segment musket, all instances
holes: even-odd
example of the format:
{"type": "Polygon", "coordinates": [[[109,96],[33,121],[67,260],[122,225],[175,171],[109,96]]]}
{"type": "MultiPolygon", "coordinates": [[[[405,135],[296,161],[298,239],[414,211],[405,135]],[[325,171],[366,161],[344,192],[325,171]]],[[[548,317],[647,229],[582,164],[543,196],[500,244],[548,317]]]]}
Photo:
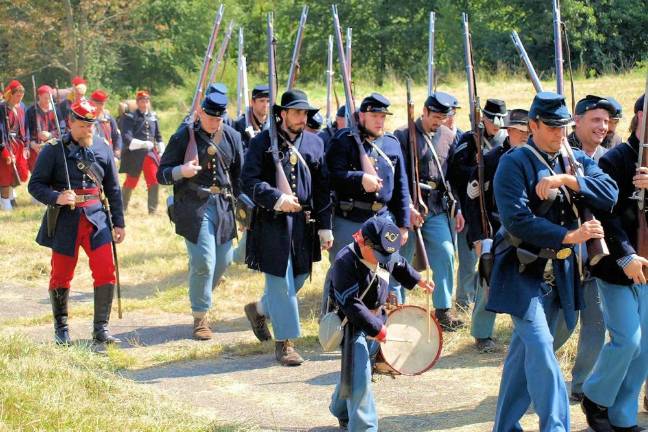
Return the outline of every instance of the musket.
{"type": "MultiPolygon", "coordinates": [[[[34,75],[31,76],[34,99],[34,119],[36,124],[37,136],[34,141],[39,144],[41,132],[42,131],[38,117],[38,99],[36,86],[35,79],[34,75]]],[[[31,145],[28,144],[28,148],[30,152],[34,150],[31,149],[31,145]]]]}
{"type": "Polygon", "coordinates": [[[12,187],[16,187],[21,185],[20,177],[18,172],[14,153],[12,147],[12,143],[13,139],[11,136],[9,121],[8,110],[8,102],[6,99],[2,106],[4,112],[3,115],[2,120],[5,126],[4,128],[4,138],[5,146],[10,156],[13,175],[12,187]]]}
{"type": "Polygon", "coordinates": [[[512,31],[511,38],[516,49],[520,57],[526,68],[528,75],[532,82],[535,89],[536,93],[542,92],[543,88],[539,78],[519,37],[516,31],[512,31]]]}
{"type": "Polygon", "coordinates": [[[243,75],[243,66],[244,44],[244,39],[243,28],[239,26],[239,40],[238,44],[237,67],[237,116],[240,117],[243,113],[243,75]]]}
{"type": "MultiPolygon", "coordinates": [[[[564,96],[563,70],[562,40],[560,12],[560,8],[558,0],[553,0],[554,32],[555,63],[556,69],[557,93],[564,96]]],[[[586,242],[588,257],[590,265],[596,265],[601,259],[609,254],[609,250],[604,238],[592,238],[586,242]]],[[[572,149],[567,140],[567,128],[563,128],[564,135],[561,146],[564,151],[561,152],[566,163],[566,167],[571,168],[571,174],[577,177],[584,177],[584,171],[582,165],[576,160],[572,149]]],[[[594,216],[589,208],[585,207],[580,210],[580,219],[585,222],[595,220],[594,216]]],[[[578,218],[578,208],[572,203],[575,212],[578,218]]],[[[583,273],[581,268],[581,277],[583,277],[583,273]]],[[[583,264],[579,260],[579,265],[583,264]]]]}
{"type": "Polygon", "coordinates": [[[269,118],[269,123],[270,147],[275,168],[276,187],[284,194],[292,195],[293,192],[287,179],[279,153],[278,142],[276,118],[273,108],[275,106],[277,85],[276,79],[275,58],[275,52],[276,40],[274,35],[273,20],[273,13],[269,11],[267,19],[267,37],[269,88],[269,102],[271,110],[269,118]]]}
{"type": "MultiPolygon", "coordinates": [[[[224,7],[222,3],[218,10],[213,24],[212,31],[207,47],[206,52],[201,69],[194,94],[189,114],[186,121],[191,129],[195,121],[196,112],[203,97],[205,87],[205,83],[211,62],[217,36],[223,17],[224,7]]],[[[197,148],[195,140],[190,139],[185,152],[184,162],[188,162],[197,158],[197,148]]]]}
{"type": "Polygon", "coordinates": [[[344,88],[346,101],[346,110],[349,133],[354,139],[358,148],[360,156],[360,163],[362,171],[367,174],[377,176],[375,168],[365,150],[358,129],[355,114],[355,104],[351,88],[351,78],[343,46],[341,33],[338,14],[336,5],[332,5],[332,10],[334,29],[338,51],[338,56],[344,88]]]}
{"type": "Polygon", "coordinates": [[[333,36],[329,35],[328,39],[327,52],[327,60],[326,83],[326,120],[329,127],[333,124],[332,111],[331,112],[332,99],[331,101],[332,93],[333,77],[334,73],[333,68],[333,36]]]}
{"type": "MultiPolygon", "coordinates": [[[[637,254],[648,259],[648,207],[646,189],[638,187],[632,197],[637,199],[638,209],[637,254]]],[[[644,114],[640,125],[638,125],[639,129],[638,167],[648,167],[648,124],[646,112],[648,114],[648,98],[644,97],[644,101],[642,109],[644,114]]],[[[648,94],[648,75],[647,75],[645,91],[644,94],[648,94]]],[[[648,279],[648,268],[644,266],[644,275],[648,279]]]]}
{"type": "Polygon", "coordinates": [[[352,28],[348,26],[346,33],[346,52],[345,52],[347,67],[348,75],[348,79],[352,84],[352,28]]]}
{"type": "Polygon", "coordinates": [[[225,35],[218,52],[216,60],[213,64],[209,80],[210,84],[216,82],[216,75],[225,55],[228,46],[231,39],[234,24],[234,20],[231,20],[227,29],[225,35]]]}
{"type": "Polygon", "coordinates": [[[247,65],[246,56],[242,56],[242,70],[243,92],[243,102],[245,113],[246,113],[245,118],[245,122],[246,130],[251,127],[251,115],[252,115],[249,103],[248,83],[247,72],[247,65]]]}
{"type": "Polygon", "coordinates": [[[479,196],[480,218],[482,234],[485,238],[491,238],[490,230],[484,198],[484,166],[482,145],[483,131],[483,125],[481,121],[481,112],[479,98],[477,94],[476,82],[472,52],[472,41],[469,28],[468,15],[464,12],[462,16],[464,31],[464,46],[465,52],[466,74],[468,85],[471,127],[475,142],[477,163],[479,191],[479,196]]]}
{"type": "Polygon", "coordinates": [[[427,76],[428,80],[428,95],[431,95],[434,91],[435,70],[434,63],[434,52],[435,30],[435,12],[430,12],[429,34],[428,49],[428,72],[427,76]]]}
{"type": "Polygon", "coordinates": [[[307,5],[304,5],[302,11],[293,51],[287,84],[287,90],[293,88],[299,74],[300,69],[299,60],[299,56],[302,44],[305,24],[306,24],[309,8],[307,5]]]}

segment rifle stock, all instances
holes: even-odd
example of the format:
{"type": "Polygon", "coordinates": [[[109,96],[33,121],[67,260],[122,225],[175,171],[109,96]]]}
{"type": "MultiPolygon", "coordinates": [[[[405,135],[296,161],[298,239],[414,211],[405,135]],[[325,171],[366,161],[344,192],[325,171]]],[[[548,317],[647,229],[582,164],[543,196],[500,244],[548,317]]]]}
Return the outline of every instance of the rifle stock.
{"type": "MultiPolygon", "coordinates": [[[[637,254],[648,259],[648,207],[646,189],[636,189],[635,196],[637,197],[638,209],[637,254]]],[[[648,113],[648,98],[644,98],[644,103],[642,109],[644,114],[640,125],[638,125],[639,129],[639,141],[640,145],[638,151],[638,167],[648,167],[648,123],[646,113],[648,113]]],[[[645,90],[644,94],[648,94],[648,77],[647,75],[645,90]]],[[[644,267],[644,275],[648,279],[648,267],[644,267]]]]}
{"type": "Polygon", "coordinates": [[[299,60],[299,56],[303,40],[303,34],[308,15],[309,7],[304,4],[302,11],[293,51],[287,84],[287,91],[294,87],[297,78],[299,74],[300,69],[299,60]]]}

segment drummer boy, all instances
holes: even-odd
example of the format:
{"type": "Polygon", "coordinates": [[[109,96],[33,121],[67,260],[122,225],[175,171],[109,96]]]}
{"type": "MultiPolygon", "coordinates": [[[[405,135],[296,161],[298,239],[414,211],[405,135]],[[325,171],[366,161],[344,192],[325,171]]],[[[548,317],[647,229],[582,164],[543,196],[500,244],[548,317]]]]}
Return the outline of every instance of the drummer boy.
{"type": "Polygon", "coordinates": [[[433,282],[426,282],[421,277],[398,252],[401,245],[401,235],[398,227],[385,217],[372,217],[363,224],[360,230],[353,235],[354,242],[343,248],[337,255],[330,271],[331,294],[338,307],[341,318],[348,317],[348,322],[345,327],[342,357],[342,373],[334,391],[329,409],[338,420],[341,428],[353,431],[378,431],[378,420],[375,403],[371,388],[371,356],[377,352],[379,345],[375,342],[385,342],[388,336],[385,325],[386,313],[383,307],[387,299],[389,279],[390,274],[408,290],[417,285],[430,294],[434,288],[433,282]]]}

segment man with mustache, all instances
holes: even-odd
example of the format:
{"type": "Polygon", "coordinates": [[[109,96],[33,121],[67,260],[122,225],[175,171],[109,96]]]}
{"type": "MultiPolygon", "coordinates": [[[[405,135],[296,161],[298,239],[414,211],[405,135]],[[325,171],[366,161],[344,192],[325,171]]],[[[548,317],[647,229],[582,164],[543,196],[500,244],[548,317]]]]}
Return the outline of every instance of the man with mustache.
{"type": "Polygon", "coordinates": [[[312,263],[321,260],[321,249],[330,249],[333,240],[331,228],[331,199],[322,141],[318,136],[304,130],[308,116],[319,110],[311,106],[305,93],[296,89],[290,89],[281,96],[281,105],[272,106],[271,114],[277,119],[278,159],[291,191],[283,190],[277,179],[277,169],[271,147],[271,137],[269,131],[263,131],[252,139],[245,157],[242,173],[243,192],[251,198],[256,206],[255,218],[248,233],[246,262],[249,268],[263,272],[265,276],[265,289],[261,301],[246,304],[244,311],[258,340],[268,340],[272,338],[267,325],[267,319],[271,320],[274,332],[276,361],[285,366],[297,366],[303,363],[303,359],[295,349],[292,340],[300,336],[300,327],[297,294],[311,271],[312,263]]]}
{"type": "Polygon", "coordinates": [[[103,142],[93,135],[97,109],[89,102],[84,100],[71,105],[69,119],[69,132],[53,144],[43,147],[31,177],[28,188],[31,195],[42,203],[50,207],[42,223],[36,239],[39,244],[52,249],[51,269],[49,292],[53,311],[56,343],[67,345],[71,343],[68,327],[68,302],[70,286],[78,258],[79,247],[83,248],[88,257],[94,284],[94,319],[92,337],[96,343],[112,343],[120,341],[109,333],[108,328],[115,284],[115,268],[110,241],[122,242],[125,236],[125,228],[120,189],[112,152],[103,142]],[[114,230],[111,232],[106,212],[100,198],[103,191],[109,202],[114,230]],[[83,164],[90,168],[86,171],[79,167],[83,164]]]}

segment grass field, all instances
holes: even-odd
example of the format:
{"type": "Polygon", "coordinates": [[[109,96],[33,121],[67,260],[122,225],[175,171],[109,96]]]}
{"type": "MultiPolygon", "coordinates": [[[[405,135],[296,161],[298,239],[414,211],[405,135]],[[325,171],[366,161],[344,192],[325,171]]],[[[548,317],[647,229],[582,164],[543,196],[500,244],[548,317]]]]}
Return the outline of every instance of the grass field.
{"type": "MultiPolygon", "coordinates": [[[[177,350],[161,350],[143,358],[133,358],[117,349],[108,350],[106,355],[97,354],[86,346],[63,351],[51,345],[41,345],[17,336],[0,339],[0,430],[226,430],[185,412],[175,404],[160,399],[119,376],[119,370],[141,368],[191,359],[214,358],[225,353],[240,355],[272,352],[271,344],[245,344],[237,347],[201,346],[198,342],[177,350]]],[[[162,208],[155,217],[147,214],[145,193],[142,179],[126,216],[127,230],[126,240],[119,248],[125,314],[137,311],[153,314],[161,311],[186,314],[188,323],[191,319],[186,285],[187,259],[184,241],[176,235],[162,208]]],[[[44,293],[48,283],[50,251],[37,245],[34,241],[44,209],[31,203],[25,187],[18,190],[20,207],[11,213],[0,213],[0,254],[3,263],[0,284],[17,290],[44,293]]],[[[242,316],[241,305],[258,297],[262,291],[262,277],[240,265],[234,265],[228,270],[226,283],[218,289],[212,314],[216,318],[242,316]]],[[[645,76],[641,71],[575,82],[577,99],[587,94],[611,95],[621,102],[626,112],[618,129],[625,138],[632,105],[643,89],[645,76]]],[[[299,344],[315,347],[317,333],[316,314],[318,310],[321,288],[328,262],[326,258],[315,266],[312,279],[300,293],[303,337],[299,344]]],[[[482,104],[488,96],[505,99],[509,108],[528,108],[533,96],[533,87],[524,77],[494,82],[478,82],[482,104]]],[[[158,112],[165,141],[174,132],[185,113],[189,89],[175,89],[162,96],[169,109],[158,112]]],[[[358,99],[374,90],[383,92],[392,102],[395,115],[389,118],[388,129],[402,126],[406,119],[405,90],[401,83],[393,82],[383,89],[375,89],[364,83],[357,83],[358,99]]],[[[439,88],[458,97],[464,109],[459,111],[457,124],[464,129],[468,127],[465,83],[458,81],[439,88]]],[[[49,314],[7,319],[0,314],[0,327],[15,326],[29,327],[52,322],[49,314]]],[[[92,283],[86,258],[82,253],[72,288],[90,290],[92,283]]],[[[473,344],[467,329],[449,336],[444,349],[450,351],[473,344]]],[[[572,337],[559,354],[566,375],[575,354],[576,338],[572,337]]],[[[92,317],[91,303],[82,305],[72,303],[71,320],[92,317]]],[[[506,341],[511,331],[508,317],[499,316],[497,322],[497,339],[506,341]]],[[[308,85],[306,90],[316,105],[324,106],[324,89],[308,85]]],[[[418,112],[425,97],[425,87],[418,85],[414,93],[418,112]]],[[[425,298],[415,292],[411,302],[425,304],[425,298]]],[[[553,83],[542,82],[548,90],[553,83]]]]}

